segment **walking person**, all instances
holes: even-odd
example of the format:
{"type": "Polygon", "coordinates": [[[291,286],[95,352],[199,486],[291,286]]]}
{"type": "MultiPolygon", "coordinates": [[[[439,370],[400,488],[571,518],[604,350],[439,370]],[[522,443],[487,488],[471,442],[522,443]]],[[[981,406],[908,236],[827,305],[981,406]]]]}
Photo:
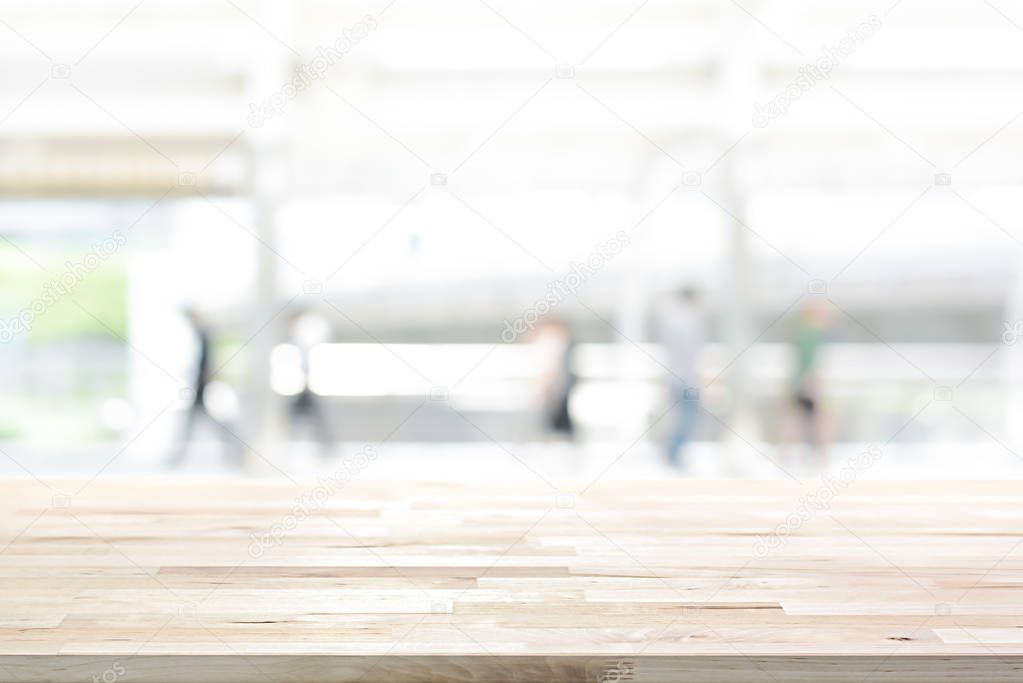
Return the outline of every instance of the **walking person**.
{"type": "Polygon", "coordinates": [[[330,455],[333,444],[333,435],[321,397],[312,391],[310,383],[310,360],[312,349],[316,346],[330,340],[330,324],[324,317],[314,312],[301,312],[292,318],[290,325],[290,341],[298,348],[302,381],[301,389],[289,406],[289,434],[293,439],[298,431],[299,425],[304,423],[312,432],[318,445],[320,457],[326,457],[330,455]]]}
{"type": "Polygon", "coordinates": [[[705,340],[704,318],[698,290],[692,287],[685,287],[675,292],[662,308],[659,323],[660,341],[665,350],[669,396],[672,405],[669,431],[665,447],[666,457],[672,466],[679,467],[683,464],[685,448],[691,440],[697,424],[699,415],[698,358],[705,340]]]}
{"type": "Polygon", "coordinates": [[[211,414],[207,405],[207,392],[212,376],[211,369],[212,331],[200,313],[194,307],[185,310],[185,316],[194,332],[197,344],[197,350],[194,377],[192,402],[187,413],[178,447],[168,463],[172,467],[179,466],[186,458],[189,445],[193,441],[197,420],[201,417],[216,429],[225,449],[225,454],[237,460],[240,455],[235,439],[228,427],[211,414]]]}
{"type": "Polygon", "coordinates": [[[820,356],[826,340],[831,313],[822,301],[810,301],[803,308],[791,336],[794,356],[793,371],[790,381],[789,394],[794,418],[789,420],[789,434],[798,430],[802,442],[807,445],[818,467],[823,468],[826,459],[827,439],[827,420],[822,405],[823,389],[820,371],[820,356]]]}
{"type": "Polygon", "coordinates": [[[571,441],[575,437],[576,427],[570,409],[571,397],[578,381],[573,365],[576,342],[568,323],[559,319],[552,319],[543,322],[537,329],[535,339],[545,350],[545,367],[540,378],[541,399],[544,422],[549,435],[571,441]]]}

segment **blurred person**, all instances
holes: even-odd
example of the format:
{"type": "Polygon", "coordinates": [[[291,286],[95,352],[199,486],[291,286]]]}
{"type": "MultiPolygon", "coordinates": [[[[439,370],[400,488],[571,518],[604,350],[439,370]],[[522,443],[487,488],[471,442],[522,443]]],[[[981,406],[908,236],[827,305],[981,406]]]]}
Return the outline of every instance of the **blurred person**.
{"type": "Polygon", "coordinates": [[[1023,421],[1015,419],[1023,412],[1023,344],[1018,343],[1023,336],[1023,263],[1016,272],[1014,285],[1009,290],[1003,313],[1003,325],[1001,341],[1005,349],[1001,354],[1005,359],[1004,371],[1002,375],[1002,380],[1006,397],[1005,424],[1005,433],[1008,439],[1008,446],[1018,452],[1023,446],[1023,421]]]}
{"type": "Polygon", "coordinates": [[[187,308],[184,314],[193,331],[197,342],[197,354],[194,375],[194,391],[191,405],[187,414],[178,448],[168,464],[173,467],[181,464],[185,459],[189,445],[193,439],[197,418],[201,416],[211,425],[215,427],[224,446],[224,452],[237,463],[240,459],[240,451],[237,443],[227,426],[211,414],[207,405],[207,393],[212,375],[210,370],[212,341],[212,331],[202,315],[195,308],[187,308]]]}
{"type": "Polygon", "coordinates": [[[704,315],[701,306],[699,291],[693,287],[684,287],[673,294],[661,309],[659,319],[659,339],[665,350],[672,415],[666,445],[666,455],[669,462],[676,467],[682,465],[684,449],[690,441],[695,429],[699,412],[699,399],[697,362],[705,339],[704,315]]]}
{"type": "Polygon", "coordinates": [[[312,432],[318,444],[321,457],[328,456],[332,447],[333,439],[328,419],[320,398],[310,389],[310,356],[312,348],[330,340],[330,323],[321,315],[309,311],[297,313],[291,320],[289,332],[291,341],[299,351],[302,387],[289,407],[289,436],[294,437],[300,424],[305,424],[312,432]]]}
{"type": "Polygon", "coordinates": [[[830,320],[830,310],[823,300],[811,300],[804,305],[792,333],[791,341],[794,354],[793,372],[790,380],[789,395],[794,419],[789,420],[789,433],[800,431],[803,442],[810,448],[819,466],[823,467],[826,456],[827,425],[822,406],[823,389],[819,369],[821,350],[826,341],[830,320]]]}
{"type": "Polygon", "coordinates": [[[545,349],[545,367],[540,377],[541,400],[544,423],[550,434],[570,439],[575,436],[575,425],[570,412],[570,399],[578,380],[573,368],[572,359],[577,344],[567,322],[558,319],[543,321],[537,328],[534,334],[534,341],[545,349]]]}

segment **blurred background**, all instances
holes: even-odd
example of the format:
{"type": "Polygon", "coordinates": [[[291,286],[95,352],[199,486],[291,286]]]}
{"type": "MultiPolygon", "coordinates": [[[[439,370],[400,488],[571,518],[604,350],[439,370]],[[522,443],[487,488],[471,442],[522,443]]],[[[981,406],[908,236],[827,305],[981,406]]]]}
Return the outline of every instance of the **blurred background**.
{"type": "Polygon", "coordinates": [[[7,476],[306,476],[374,450],[357,476],[444,478],[802,477],[838,471],[863,452],[880,452],[858,477],[1018,477],[1021,467],[1022,284],[1023,6],[1010,0],[853,2],[444,0],[439,2],[282,0],[0,2],[0,472],[7,476]]]}

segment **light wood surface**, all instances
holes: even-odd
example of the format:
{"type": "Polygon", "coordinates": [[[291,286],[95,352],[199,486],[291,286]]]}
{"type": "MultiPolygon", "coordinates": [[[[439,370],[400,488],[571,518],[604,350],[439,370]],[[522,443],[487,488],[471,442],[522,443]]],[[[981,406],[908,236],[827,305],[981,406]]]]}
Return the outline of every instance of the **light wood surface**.
{"type": "Polygon", "coordinates": [[[783,482],[621,482],[551,488],[521,484],[354,481],[329,491],[316,482],[194,481],[66,481],[0,481],[0,681],[243,681],[758,680],[1023,680],[1023,500],[1018,482],[851,483],[806,520],[793,518],[803,498],[821,490],[783,482]],[[788,518],[793,527],[778,548],[761,541],[788,518]],[[258,541],[275,527],[284,533],[274,542],[258,541]]]}

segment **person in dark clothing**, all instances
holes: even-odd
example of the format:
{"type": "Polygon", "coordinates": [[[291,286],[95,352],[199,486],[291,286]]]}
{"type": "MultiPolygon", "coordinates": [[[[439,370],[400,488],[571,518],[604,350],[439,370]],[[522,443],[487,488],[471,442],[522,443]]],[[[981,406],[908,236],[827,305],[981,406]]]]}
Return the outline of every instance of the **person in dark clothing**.
{"type": "Polygon", "coordinates": [[[186,416],[178,448],[168,464],[172,466],[180,465],[186,457],[189,444],[193,439],[197,419],[201,416],[208,422],[215,427],[229,456],[236,457],[238,453],[233,436],[225,425],[210,414],[206,402],[206,392],[212,376],[210,368],[211,362],[212,332],[202,317],[195,309],[189,308],[184,313],[195,334],[198,348],[194,377],[194,391],[192,401],[186,416]]]}
{"type": "Polygon", "coordinates": [[[573,368],[573,359],[576,343],[568,324],[561,320],[554,319],[545,322],[537,329],[536,341],[550,348],[551,364],[542,376],[543,405],[544,417],[547,428],[554,434],[570,438],[575,435],[575,426],[570,410],[570,399],[578,380],[573,368]]]}

